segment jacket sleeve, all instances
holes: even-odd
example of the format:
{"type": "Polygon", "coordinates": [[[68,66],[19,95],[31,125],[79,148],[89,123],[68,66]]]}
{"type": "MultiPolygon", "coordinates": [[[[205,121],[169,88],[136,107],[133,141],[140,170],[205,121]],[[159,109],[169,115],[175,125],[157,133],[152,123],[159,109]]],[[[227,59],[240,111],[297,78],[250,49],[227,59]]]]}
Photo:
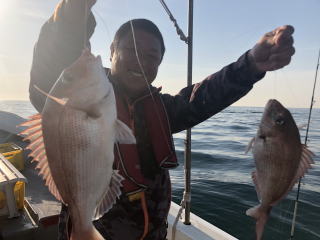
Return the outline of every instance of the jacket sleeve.
{"type": "Polygon", "coordinates": [[[254,83],[264,77],[265,73],[260,74],[256,74],[253,72],[248,59],[248,51],[235,62],[225,67],[218,72],[209,76],[201,82],[182,89],[177,95],[173,96],[167,94],[163,94],[162,97],[168,116],[172,133],[176,133],[183,130],[190,128],[207,119],[230,105],[248,93],[252,88],[254,83]]]}
{"type": "MultiPolygon", "coordinates": [[[[42,111],[46,98],[43,94],[39,93],[34,87],[34,85],[48,93],[63,70],[73,62],[80,56],[85,44],[85,39],[89,39],[93,32],[96,24],[92,12],[88,10],[88,19],[85,19],[86,4],[87,0],[62,0],[57,6],[53,14],[45,24],[41,28],[38,40],[34,48],[33,59],[30,76],[29,94],[30,100],[39,113],[42,111]],[[86,29],[87,30],[86,37],[85,34],[86,29]]],[[[89,46],[89,42],[87,40],[86,45],[89,46]]]]}

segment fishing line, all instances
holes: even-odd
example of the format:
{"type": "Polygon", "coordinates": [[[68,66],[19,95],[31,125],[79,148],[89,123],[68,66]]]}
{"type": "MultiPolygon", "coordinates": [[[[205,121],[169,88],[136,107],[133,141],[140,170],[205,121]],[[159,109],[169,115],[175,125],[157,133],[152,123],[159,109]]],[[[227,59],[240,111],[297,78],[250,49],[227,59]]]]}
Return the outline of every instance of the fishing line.
{"type": "MultiPolygon", "coordinates": [[[[109,36],[111,36],[108,26],[102,17],[99,13],[99,12],[93,9],[92,8],[92,13],[93,11],[94,15],[98,16],[98,17],[102,23],[103,27],[104,26],[108,40],[110,41],[108,42],[113,42],[111,41],[111,37],[109,36]]],[[[107,71],[107,78],[109,78],[110,72],[112,71],[108,70],[110,71],[107,71]]]]}
{"type": "Polygon", "coordinates": [[[88,4],[87,0],[85,0],[84,18],[84,49],[88,48],[87,47],[88,37],[88,32],[87,28],[88,22],[88,4]]]}
{"type": "MultiPolygon", "coordinates": [[[[133,38],[135,53],[138,63],[140,69],[149,91],[151,97],[154,105],[156,106],[156,102],[154,98],[153,94],[151,90],[151,83],[150,85],[146,76],[145,72],[140,60],[138,52],[137,47],[133,25],[132,20],[130,20],[130,24],[133,38]]],[[[161,120],[159,111],[157,107],[154,108],[155,111],[160,124],[161,130],[164,137],[165,135],[165,130],[161,120]]],[[[169,149],[171,148],[167,138],[166,137],[164,138],[169,149]]]]}
{"type": "Polygon", "coordinates": [[[98,15],[98,17],[102,23],[102,24],[104,27],[106,31],[107,37],[109,42],[112,42],[110,37],[111,35],[108,27],[106,23],[102,17],[97,11],[92,9],[92,11],[97,17],[98,15]]]}
{"type": "Polygon", "coordinates": [[[274,71],[273,74],[274,74],[273,79],[273,95],[276,100],[277,98],[277,81],[278,83],[277,78],[277,71],[274,71]]]}
{"type": "MultiPolygon", "coordinates": [[[[150,94],[154,103],[155,103],[155,100],[152,93],[150,85],[147,78],[143,67],[141,63],[137,48],[136,40],[135,35],[135,31],[133,25],[132,20],[130,20],[130,26],[132,34],[134,47],[135,53],[135,54],[139,67],[144,79],[147,86],[150,94]]],[[[128,2],[126,2],[127,10],[127,16],[129,16],[128,11],[128,2]]],[[[161,121],[160,122],[161,124],[161,121]]]]}
{"type": "Polygon", "coordinates": [[[292,99],[291,98],[292,102],[293,102],[298,99],[298,98],[294,92],[292,86],[293,85],[289,83],[288,85],[288,82],[290,82],[285,72],[285,71],[282,70],[278,71],[282,74],[282,78],[284,78],[286,83],[286,87],[290,92],[290,96],[292,99]]]}
{"type": "MultiPolygon", "coordinates": [[[[316,69],[314,82],[311,100],[309,111],[308,121],[306,133],[305,138],[305,145],[307,144],[308,140],[308,136],[310,124],[311,115],[313,106],[315,102],[314,101],[314,96],[317,79],[317,76],[319,67],[320,53],[320,48],[319,51],[316,69]]],[[[294,239],[295,228],[296,222],[297,211],[300,193],[301,183],[301,179],[303,178],[300,178],[298,184],[297,196],[296,197],[294,211],[292,222],[291,230],[290,239],[294,239]]]]}
{"type": "MultiPolygon", "coordinates": [[[[135,54],[139,67],[144,79],[151,97],[153,103],[156,107],[156,102],[151,89],[151,84],[149,84],[147,77],[145,73],[144,68],[141,62],[138,51],[136,40],[134,27],[132,21],[133,20],[130,20],[130,24],[133,40],[135,54]]],[[[164,127],[161,120],[159,110],[157,107],[154,108],[156,115],[158,119],[160,124],[160,128],[163,135],[163,136],[166,136],[164,127]]],[[[169,149],[171,149],[171,146],[166,137],[164,137],[165,141],[169,149]]],[[[127,16],[129,16],[128,11],[128,2],[126,2],[127,12],[127,16]]]]}

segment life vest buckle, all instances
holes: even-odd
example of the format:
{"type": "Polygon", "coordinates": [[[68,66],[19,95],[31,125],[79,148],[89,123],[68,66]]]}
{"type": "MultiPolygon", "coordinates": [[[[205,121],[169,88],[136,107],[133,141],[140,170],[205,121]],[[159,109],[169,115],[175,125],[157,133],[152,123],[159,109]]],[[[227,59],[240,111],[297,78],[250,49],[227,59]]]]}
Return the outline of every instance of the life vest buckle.
{"type": "Polygon", "coordinates": [[[142,197],[143,191],[139,191],[141,192],[138,192],[128,195],[128,198],[130,202],[137,201],[135,200],[140,200],[142,197]]]}

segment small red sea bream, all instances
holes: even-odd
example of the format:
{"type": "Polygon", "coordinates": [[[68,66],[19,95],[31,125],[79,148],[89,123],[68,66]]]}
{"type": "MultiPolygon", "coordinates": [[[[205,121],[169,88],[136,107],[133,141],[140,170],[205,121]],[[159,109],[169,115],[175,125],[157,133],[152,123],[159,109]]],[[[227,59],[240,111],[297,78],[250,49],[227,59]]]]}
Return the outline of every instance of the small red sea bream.
{"type": "Polygon", "coordinates": [[[255,162],[256,170],[252,173],[252,177],[260,203],[260,204],[247,210],[246,214],[256,219],[256,239],[262,239],[264,228],[271,210],[280,200],[284,198],[293,187],[300,177],[303,177],[313,162],[312,157],[315,155],[303,144],[301,144],[299,130],[290,112],[276,100],[270,99],[266,106],[256,135],[249,144],[247,152],[252,149],[255,162]]]}
{"type": "Polygon", "coordinates": [[[64,70],[48,94],[39,89],[35,86],[38,90],[48,96],[42,113],[32,116],[29,120],[21,125],[29,127],[20,134],[26,135],[25,139],[30,140],[28,148],[32,150],[31,155],[38,163],[37,165],[51,193],[59,200],[68,206],[70,213],[72,224],[71,240],[100,240],[104,239],[93,226],[92,220],[98,218],[111,208],[116,199],[121,193],[120,189],[123,178],[112,168],[114,157],[113,153],[115,141],[134,145],[135,139],[128,127],[117,119],[114,91],[112,85],[109,81],[102,66],[101,57],[92,55],[87,48],[78,59],[70,66],[64,70]]]}

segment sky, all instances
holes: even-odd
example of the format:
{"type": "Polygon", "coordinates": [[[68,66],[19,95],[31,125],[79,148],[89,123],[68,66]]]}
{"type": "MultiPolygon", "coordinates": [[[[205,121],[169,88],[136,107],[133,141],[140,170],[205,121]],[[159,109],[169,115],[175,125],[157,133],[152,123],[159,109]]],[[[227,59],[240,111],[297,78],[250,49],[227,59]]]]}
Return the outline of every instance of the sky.
{"type": "MultiPolygon", "coordinates": [[[[254,46],[264,33],[268,32],[281,25],[289,24],[295,27],[294,39],[296,52],[289,66],[279,70],[267,73],[264,79],[257,83],[247,95],[233,105],[238,106],[264,106],[269,98],[277,99],[288,107],[309,107],[316,70],[317,61],[320,44],[320,0],[271,0],[267,1],[245,0],[194,0],[194,18],[193,83],[198,82],[227,65],[237,60],[241,55],[254,46]]],[[[115,32],[120,25],[131,18],[147,18],[156,23],[163,35],[166,47],[166,52],[154,85],[162,87],[164,93],[176,94],[181,89],[186,86],[187,70],[187,45],[179,39],[172,23],[158,0],[98,0],[93,9],[98,24],[91,40],[93,53],[102,55],[104,66],[109,67],[109,47],[115,32]]],[[[58,0],[1,0],[0,11],[0,100],[13,99],[28,100],[29,73],[31,68],[33,47],[37,40],[40,29],[43,24],[51,15],[58,0]]],[[[180,26],[187,36],[188,5],[186,0],[166,0],[167,4],[180,26]]],[[[315,90],[315,107],[320,107],[320,79],[315,90]]]]}

